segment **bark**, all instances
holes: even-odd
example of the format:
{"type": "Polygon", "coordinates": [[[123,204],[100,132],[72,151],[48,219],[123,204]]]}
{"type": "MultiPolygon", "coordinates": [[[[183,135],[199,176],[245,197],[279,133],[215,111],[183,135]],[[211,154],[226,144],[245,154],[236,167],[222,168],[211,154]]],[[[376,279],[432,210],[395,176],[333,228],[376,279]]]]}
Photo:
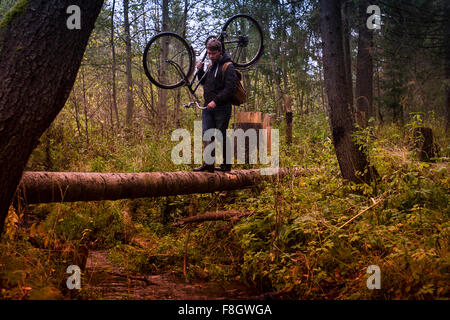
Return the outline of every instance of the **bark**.
{"type": "Polygon", "coordinates": [[[364,114],[365,121],[363,125],[367,126],[367,120],[373,116],[373,61],[371,52],[373,45],[373,32],[367,28],[366,24],[367,16],[366,11],[369,4],[368,0],[361,0],[359,6],[359,31],[358,46],[357,63],[356,86],[356,103],[357,111],[364,114]]]}
{"type": "Polygon", "coordinates": [[[352,135],[355,129],[352,113],[352,104],[347,93],[348,86],[346,77],[342,36],[342,27],[340,6],[338,0],[320,0],[320,24],[323,43],[323,56],[325,87],[328,99],[328,110],[333,142],[342,175],[344,179],[355,182],[370,181],[370,174],[368,168],[368,161],[363,151],[359,149],[353,140],[352,135]]]}
{"type": "Polygon", "coordinates": [[[24,10],[20,11],[9,21],[0,27],[0,168],[0,227],[0,233],[3,229],[4,220],[25,166],[32,151],[38,145],[38,140],[65,104],[75,80],[85,48],[97,17],[103,4],[103,0],[19,0],[18,5],[25,4],[24,10]],[[65,12],[69,6],[74,4],[79,6],[82,12],[81,29],[69,30],[66,26],[69,15],[65,12]]]}
{"type": "Polygon", "coordinates": [[[181,219],[172,224],[174,226],[179,226],[184,224],[193,223],[198,223],[206,221],[214,221],[223,220],[238,219],[242,217],[251,215],[255,212],[251,211],[236,211],[226,211],[210,212],[206,213],[181,219]]]}
{"type": "Polygon", "coordinates": [[[352,59],[350,47],[350,33],[349,14],[349,10],[351,5],[352,4],[348,1],[343,0],[341,4],[342,22],[343,26],[342,31],[342,37],[344,52],[345,78],[346,76],[346,91],[345,91],[348,95],[348,99],[351,109],[353,109],[353,90],[352,67],[352,59]]]}
{"type": "Polygon", "coordinates": [[[235,190],[259,185],[264,181],[272,181],[288,175],[299,175],[315,171],[310,169],[295,169],[291,170],[280,168],[278,174],[270,175],[261,175],[259,169],[232,171],[228,173],[182,172],[118,173],[91,173],[69,172],[24,172],[18,191],[18,199],[26,204],[56,202],[94,201],[107,200],[130,199],[149,197],[201,193],[208,193],[219,191],[235,190]]]}
{"type": "Polygon", "coordinates": [[[434,142],[432,129],[427,127],[418,127],[414,129],[413,134],[414,147],[415,147],[419,160],[424,161],[429,161],[437,155],[436,146],[434,142]]]}

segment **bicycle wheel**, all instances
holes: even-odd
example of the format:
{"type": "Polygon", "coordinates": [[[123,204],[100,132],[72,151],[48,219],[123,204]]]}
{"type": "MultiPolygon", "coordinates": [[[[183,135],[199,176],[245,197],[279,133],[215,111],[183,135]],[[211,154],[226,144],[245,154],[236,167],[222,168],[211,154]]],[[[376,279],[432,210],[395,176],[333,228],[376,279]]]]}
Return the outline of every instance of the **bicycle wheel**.
{"type": "Polygon", "coordinates": [[[225,51],[229,53],[233,62],[234,62],[235,66],[243,68],[247,67],[255,63],[261,56],[263,52],[263,35],[262,30],[257,21],[247,14],[238,14],[227,20],[222,30],[223,43],[225,51]]]}
{"type": "Polygon", "coordinates": [[[143,64],[145,73],[151,82],[160,88],[169,89],[176,88],[186,83],[193,72],[194,58],[193,51],[184,38],[175,33],[169,32],[162,32],[151,38],[144,51],[143,58],[143,64]]]}

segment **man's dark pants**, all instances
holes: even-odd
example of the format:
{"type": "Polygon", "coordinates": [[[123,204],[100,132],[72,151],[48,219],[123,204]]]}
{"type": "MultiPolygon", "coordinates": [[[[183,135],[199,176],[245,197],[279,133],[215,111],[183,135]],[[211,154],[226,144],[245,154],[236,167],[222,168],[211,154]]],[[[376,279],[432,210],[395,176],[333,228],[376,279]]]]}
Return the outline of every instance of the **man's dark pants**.
{"type": "MultiPolygon", "coordinates": [[[[224,163],[228,163],[231,164],[231,160],[227,160],[227,156],[226,147],[230,142],[226,134],[226,131],[228,127],[231,116],[232,110],[231,104],[222,106],[218,106],[212,109],[206,109],[202,110],[202,128],[203,134],[209,129],[216,129],[221,132],[225,142],[226,143],[222,143],[223,149],[223,154],[224,163]]],[[[209,144],[211,142],[205,142],[205,146],[209,144]]],[[[215,156],[214,152],[212,155],[215,156]]]]}

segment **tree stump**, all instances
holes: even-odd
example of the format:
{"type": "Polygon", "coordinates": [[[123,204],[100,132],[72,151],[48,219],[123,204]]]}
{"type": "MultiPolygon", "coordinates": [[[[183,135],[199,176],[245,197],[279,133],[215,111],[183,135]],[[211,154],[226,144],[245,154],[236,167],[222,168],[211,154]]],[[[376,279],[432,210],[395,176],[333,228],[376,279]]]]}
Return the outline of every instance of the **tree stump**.
{"type": "Polygon", "coordinates": [[[292,143],[292,123],[293,119],[292,104],[292,99],[289,95],[285,95],[284,100],[284,104],[286,116],[286,143],[289,145],[293,144],[292,143]]]}
{"type": "Polygon", "coordinates": [[[233,128],[235,133],[239,129],[243,129],[245,136],[243,145],[240,145],[238,141],[238,137],[234,136],[234,157],[239,160],[238,155],[245,153],[245,164],[250,164],[250,162],[254,164],[258,161],[250,161],[250,154],[255,154],[258,160],[259,140],[259,130],[262,129],[262,123],[257,123],[243,122],[241,123],[235,123],[233,128]],[[254,143],[250,143],[253,139],[254,143]]]}
{"type": "Polygon", "coordinates": [[[430,159],[436,156],[437,152],[437,147],[433,141],[433,133],[431,128],[423,127],[418,127],[414,129],[413,133],[414,147],[417,152],[418,157],[420,161],[430,161],[430,159]]]}
{"type": "Polygon", "coordinates": [[[244,163],[249,165],[251,161],[250,155],[252,154],[256,155],[256,159],[258,159],[259,141],[259,130],[263,128],[261,117],[261,112],[239,112],[237,116],[236,122],[233,127],[235,134],[237,129],[241,129],[244,131],[245,137],[243,145],[239,145],[238,139],[235,135],[233,140],[234,150],[234,156],[238,161],[238,154],[245,154],[244,163]],[[249,143],[252,139],[255,143],[249,143]]]}
{"type": "Polygon", "coordinates": [[[264,137],[265,145],[266,145],[268,154],[272,153],[271,152],[271,117],[269,114],[265,114],[263,118],[262,125],[262,129],[266,129],[266,135],[262,137],[264,137]]]}

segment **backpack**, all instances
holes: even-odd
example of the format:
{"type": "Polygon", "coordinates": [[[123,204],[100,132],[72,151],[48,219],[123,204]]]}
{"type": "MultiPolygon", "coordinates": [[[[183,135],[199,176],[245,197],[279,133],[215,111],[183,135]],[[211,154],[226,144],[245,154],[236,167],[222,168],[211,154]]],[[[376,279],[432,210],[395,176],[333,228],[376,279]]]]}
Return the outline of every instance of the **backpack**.
{"type": "MultiPolygon", "coordinates": [[[[236,75],[238,80],[236,84],[236,89],[231,100],[232,104],[237,106],[242,104],[246,102],[247,98],[247,94],[241,82],[242,76],[241,72],[239,70],[235,69],[236,75]]],[[[222,80],[223,82],[225,72],[227,68],[232,62],[227,62],[223,65],[222,70],[222,80]]]]}

